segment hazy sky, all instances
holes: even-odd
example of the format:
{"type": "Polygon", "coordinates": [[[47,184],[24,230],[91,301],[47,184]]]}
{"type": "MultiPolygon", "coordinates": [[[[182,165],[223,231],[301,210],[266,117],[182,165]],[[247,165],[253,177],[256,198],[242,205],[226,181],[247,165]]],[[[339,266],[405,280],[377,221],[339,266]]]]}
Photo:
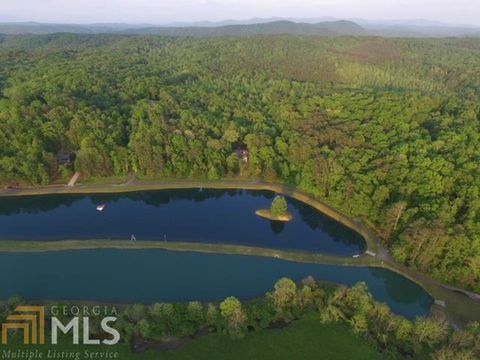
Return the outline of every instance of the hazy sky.
{"type": "Polygon", "coordinates": [[[450,23],[465,23],[480,25],[480,0],[0,0],[0,20],[7,20],[76,23],[111,22],[136,23],[152,23],[156,24],[180,21],[189,21],[239,19],[279,16],[284,17],[315,17],[332,16],[340,18],[393,19],[425,19],[450,23]]]}

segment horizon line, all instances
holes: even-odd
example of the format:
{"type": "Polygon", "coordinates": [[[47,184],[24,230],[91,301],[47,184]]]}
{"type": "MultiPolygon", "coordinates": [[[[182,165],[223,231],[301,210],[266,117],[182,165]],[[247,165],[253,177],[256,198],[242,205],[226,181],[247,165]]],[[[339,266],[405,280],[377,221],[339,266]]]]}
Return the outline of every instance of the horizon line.
{"type": "MultiPolygon", "coordinates": [[[[232,18],[227,18],[220,20],[182,20],[166,22],[121,22],[123,21],[89,22],[47,21],[29,20],[0,20],[1,24],[28,24],[51,25],[67,25],[90,26],[125,25],[135,26],[174,27],[186,27],[194,25],[201,26],[206,26],[200,24],[207,24],[223,26],[234,25],[251,25],[256,23],[245,24],[257,20],[262,23],[281,21],[289,21],[299,23],[305,22],[310,23],[316,23],[334,21],[366,22],[372,25],[399,25],[425,27],[429,26],[450,27],[463,27],[480,28],[480,24],[446,22],[424,18],[410,18],[406,19],[390,18],[348,18],[328,16],[303,18],[297,17],[272,16],[270,17],[232,18]],[[415,24],[415,22],[425,22],[425,25],[415,24]],[[229,22],[236,22],[239,24],[223,24],[229,22]]],[[[8,18],[9,15],[2,15],[8,18]]]]}

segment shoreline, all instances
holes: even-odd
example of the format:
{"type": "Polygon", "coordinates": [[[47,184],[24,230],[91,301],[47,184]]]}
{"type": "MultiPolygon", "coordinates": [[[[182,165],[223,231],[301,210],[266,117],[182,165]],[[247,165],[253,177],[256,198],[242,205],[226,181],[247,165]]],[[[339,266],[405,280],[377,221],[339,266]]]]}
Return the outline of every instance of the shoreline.
{"type": "Polygon", "coordinates": [[[374,232],[360,220],[351,218],[321,200],[300,191],[291,186],[260,181],[234,180],[177,180],[160,181],[148,180],[132,180],[122,183],[81,184],[74,187],[60,185],[15,189],[0,189],[0,197],[30,196],[64,194],[92,195],[97,194],[196,188],[225,189],[265,190],[286,195],[311,206],[325,215],[358,233],[365,240],[367,251],[370,255],[364,254],[357,258],[340,257],[327,255],[230,245],[170,242],[143,242],[133,243],[123,240],[70,240],[45,242],[31,241],[0,241],[0,252],[37,252],[102,249],[158,249],[172,251],[186,251],[254,256],[271,257],[289,261],[345,266],[365,266],[385,268],[401,275],[421,286],[432,298],[447,303],[446,308],[435,304],[432,308],[444,314],[451,323],[461,327],[470,321],[480,321],[480,295],[473,292],[438,282],[426,275],[398,263],[391,257],[374,232]]]}
{"type": "Polygon", "coordinates": [[[289,221],[293,220],[293,217],[291,213],[287,212],[286,214],[278,216],[273,215],[269,209],[260,209],[255,211],[255,213],[258,217],[272,221],[284,222],[285,223],[289,222],[289,221]]]}

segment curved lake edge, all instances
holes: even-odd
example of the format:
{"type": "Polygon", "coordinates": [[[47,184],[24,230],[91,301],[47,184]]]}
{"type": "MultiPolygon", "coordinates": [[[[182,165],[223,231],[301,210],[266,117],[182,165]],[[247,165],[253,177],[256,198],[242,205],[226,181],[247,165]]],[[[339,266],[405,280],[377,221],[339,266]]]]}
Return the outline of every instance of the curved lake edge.
{"type": "MultiPolygon", "coordinates": [[[[434,305],[437,311],[444,314],[449,321],[461,328],[470,321],[480,321],[480,295],[472,292],[439,282],[422,273],[399,264],[389,256],[387,251],[383,248],[377,235],[367,226],[357,219],[353,219],[319,199],[302,192],[291,186],[260,181],[234,180],[185,180],[177,179],[160,181],[140,181],[136,180],[118,184],[88,184],[71,187],[60,185],[42,186],[38,187],[0,190],[0,197],[66,194],[99,194],[124,193],[144,191],[200,188],[211,189],[228,189],[265,190],[285,195],[309,205],[325,215],[351,229],[361,235],[366,243],[368,251],[381,253],[375,257],[363,255],[357,259],[325,255],[283,251],[268,249],[226,245],[189,243],[189,244],[175,243],[162,243],[156,244],[158,249],[177,251],[215,252],[226,254],[243,254],[238,250],[245,251],[244,255],[248,255],[270,257],[285,256],[285,260],[301,262],[314,262],[320,264],[348,266],[365,266],[385,268],[401,275],[421,286],[435,299],[447,303],[446,307],[434,305]]],[[[84,239],[81,244],[68,240],[55,242],[50,246],[37,242],[5,241],[0,241],[0,251],[20,252],[25,251],[55,251],[56,249],[67,250],[104,248],[131,249],[139,248],[140,244],[133,245],[127,241],[109,242],[92,240],[87,244],[84,239]]],[[[148,249],[147,244],[141,244],[148,249]]]]}

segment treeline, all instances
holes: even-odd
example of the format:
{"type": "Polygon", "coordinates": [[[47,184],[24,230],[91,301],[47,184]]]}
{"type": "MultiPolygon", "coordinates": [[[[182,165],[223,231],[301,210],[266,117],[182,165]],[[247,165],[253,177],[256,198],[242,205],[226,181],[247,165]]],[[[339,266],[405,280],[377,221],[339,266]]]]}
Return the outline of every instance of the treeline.
{"type": "Polygon", "coordinates": [[[137,175],[155,178],[188,177],[216,179],[231,176],[264,179],[292,184],[322,198],[351,215],[363,218],[375,227],[398,260],[449,283],[480,291],[480,41],[476,39],[417,40],[369,38],[337,38],[278,36],[226,39],[171,39],[152,36],[64,35],[5,36],[0,48],[0,183],[6,185],[47,184],[53,181],[65,181],[76,169],[86,177],[137,175]],[[244,164],[234,152],[238,148],[249,149],[248,165],[244,164]],[[58,154],[75,155],[74,164],[65,163],[58,154]]]}
{"type": "MultiPolygon", "coordinates": [[[[315,317],[324,324],[341,323],[348,324],[354,332],[368,339],[386,359],[396,359],[475,360],[480,356],[480,324],[472,323],[464,331],[454,331],[445,320],[438,317],[420,318],[412,321],[392,313],[386,305],[375,302],[364,283],[360,283],[351,288],[334,286],[318,282],[309,277],[298,284],[287,278],[282,278],[275,284],[274,289],[260,298],[244,303],[231,296],[220,303],[203,304],[199,302],[179,303],[158,303],[151,305],[136,304],[117,311],[119,318],[115,324],[109,324],[121,332],[121,339],[129,343],[141,344],[146,341],[162,344],[201,333],[223,333],[235,339],[243,338],[248,331],[258,331],[274,327],[283,327],[298,319],[315,317]]],[[[89,322],[92,338],[101,338],[105,336],[102,332],[100,323],[104,317],[90,314],[89,322]]],[[[0,305],[0,320],[7,316],[23,301],[18,298],[14,298],[0,305]]],[[[68,322],[69,318],[60,314],[60,321],[68,322]]],[[[65,305],[55,303],[56,309],[63,309],[65,305]]]]}

